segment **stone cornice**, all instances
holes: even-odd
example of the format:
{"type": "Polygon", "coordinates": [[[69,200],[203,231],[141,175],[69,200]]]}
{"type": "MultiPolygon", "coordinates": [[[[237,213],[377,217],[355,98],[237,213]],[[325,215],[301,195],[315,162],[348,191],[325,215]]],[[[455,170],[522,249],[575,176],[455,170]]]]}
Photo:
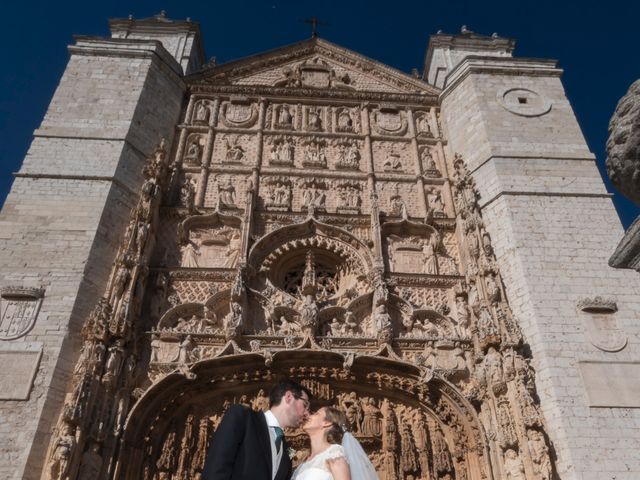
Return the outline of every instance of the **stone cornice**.
{"type": "Polygon", "coordinates": [[[166,65],[175,76],[176,80],[180,79],[181,83],[183,74],[182,68],[169,52],[164,47],[160,41],[156,40],[151,40],[107,38],[90,36],[82,36],[74,35],[75,44],[68,46],[69,53],[77,55],[104,56],[139,58],[157,58],[162,64],[166,65]]]}
{"type": "Polygon", "coordinates": [[[470,74],[484,74],[518,76],[521,75],[551,77],[560,77],[564,71],[557,67],[557,60],[551,59],[518,58],[502,57],[468,56],[461,63],[448,74],[445,80],[445,87],[440,97],[440,102],[463,80],[470,74]]]}
{"type": "MultiPolygon", "coordinates": [[[[322,39],[313,38],[295,44],[279,48],[207,69],[187,77],[191,85],[229,84],[231,79],[241,77],[275,67],[281,64],[305,58],[314,55],[320,55],[364,73],[375,76],[383,83],[394,86],[407,94],[422,97],[437,96],[440,90],[419,79],[360,54],[322,39]]],[[[284,92],[294,90],[308,97],[307,90],[317,92],[317,96],[323,97],[330,96],[334,90],[316,89],[300,89],[284,88],[284,92]]],[[[363,97],[370,98],[372,92],[350,92],[354,93],[364,93],[363,97]]],[[[265,86],[270,90],[275,90],[272,86],[265,86]]]]}
{"type": "Polygon", "coordinates": [[[438,106],[437,95],[406,94],[398,93],[314,89],[240,85],[193,84],[187,86],[192,94],[213,94],[281,97],[291,102],[303,101],[311,98],[321,100],[344,100],[354,102],[390,102],[413,105],[428,106],[438,106]]]}

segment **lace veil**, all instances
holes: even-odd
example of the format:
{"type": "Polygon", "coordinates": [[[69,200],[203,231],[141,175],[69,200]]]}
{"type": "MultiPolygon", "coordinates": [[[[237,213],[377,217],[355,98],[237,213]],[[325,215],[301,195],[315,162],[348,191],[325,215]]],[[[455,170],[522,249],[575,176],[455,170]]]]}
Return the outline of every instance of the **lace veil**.
{"type": "Polygon", "coordinates": [[[358,441],[351,433],[345,432],[343,437],[342,444],[346,458],[349,464],[352,480],[380,480],[373,465],[369,459],[366,453],[358,441]]]}

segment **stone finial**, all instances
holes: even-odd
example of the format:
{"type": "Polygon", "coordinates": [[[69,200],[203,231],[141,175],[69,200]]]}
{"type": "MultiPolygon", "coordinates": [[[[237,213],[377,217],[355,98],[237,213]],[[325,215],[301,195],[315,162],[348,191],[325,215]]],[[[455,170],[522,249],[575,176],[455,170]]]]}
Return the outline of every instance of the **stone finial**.
{"type": "Polygon", "coordinates": [[[606,145],[608,157],[606,161],[607,171],[612,182],[624,195],[635,203],[640,205],[640,80],[636,80],[619,102],[609,124],[609,138],[606,145]]]}

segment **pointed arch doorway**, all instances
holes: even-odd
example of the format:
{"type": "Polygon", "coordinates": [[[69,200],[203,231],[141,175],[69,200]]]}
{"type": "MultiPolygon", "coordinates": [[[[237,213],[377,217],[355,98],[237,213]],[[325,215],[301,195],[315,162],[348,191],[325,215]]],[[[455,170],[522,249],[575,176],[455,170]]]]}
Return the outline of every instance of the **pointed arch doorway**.
{"type": "MultiPolygon", "coordinates": [[[[198,479],[204,462],[209,440],[228,405],[237,402],[258,410],[268,408],[268,390],[278,377],[287,376],[300,382],[312,391],[315,406],[335,404],[346,413],[352,432],[367,451],[382,480],[411,479],[465,479],[470,480],[492,478],[483,432],[474,410],[452,384],[438,377],[430,378],[413,365],[393,359],[379,357],[343,355],[336,352],[304,348],[268,354],[254,353],[239,353],[200,362],[188,370],[174,371],[150,388],[137,403],[128,418],[117,462],[114,478],[156,480],[198,479]]],[[[303,458],[308,447],[304,433],[299,429],[286,434],[296,462],[303,458]]]]}

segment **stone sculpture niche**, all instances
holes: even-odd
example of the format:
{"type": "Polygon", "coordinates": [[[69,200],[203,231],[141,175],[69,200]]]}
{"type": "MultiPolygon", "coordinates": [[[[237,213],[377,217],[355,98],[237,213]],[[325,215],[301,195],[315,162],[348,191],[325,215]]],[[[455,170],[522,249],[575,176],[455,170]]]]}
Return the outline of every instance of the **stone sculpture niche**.
{"type": "Polygon", "coordinates": [[[206,216],[195,216],[189,217],[179,225],[180,236],[181,266],[185,268],[234,268],[238,265],[241,247],[241,221],[238,217],[216,213],[206,216]]]}
{"type": "Polygon", "coordinates": [[[410,222],[406,219],[399,222],[388,222],[383,225],[384,242],[388,267],[390,272],[413,273],[435,275],[439,273],[438,257],[441,253],[442,246],[440,233],[431,226],[410,222]]]}

